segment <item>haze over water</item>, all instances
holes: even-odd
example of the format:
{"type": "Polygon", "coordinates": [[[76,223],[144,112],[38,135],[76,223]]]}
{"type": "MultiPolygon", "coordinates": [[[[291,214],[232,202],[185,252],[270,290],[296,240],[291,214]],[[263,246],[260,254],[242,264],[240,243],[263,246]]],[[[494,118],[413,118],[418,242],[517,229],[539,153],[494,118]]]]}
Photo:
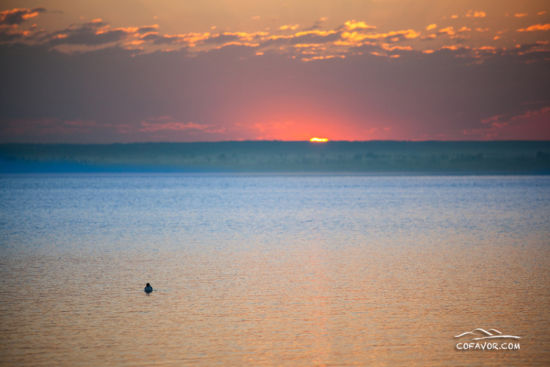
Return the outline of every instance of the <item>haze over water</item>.
{"type": "Polygon", "coordinates": [[[64,365],[69,366],[135,365],[196,366],[416,365],[420,366],[515,365],[550,365],[550,176],[379,176],[180,174],[23,174],[0,176],[0,316],[0,364],[24,366],[64,365]],[[457,351],[455,335],[480,327],[522,337],[520,351],[457,351]],[[147,281],[156,289],[149,297],[142,292],[147,281]]]}

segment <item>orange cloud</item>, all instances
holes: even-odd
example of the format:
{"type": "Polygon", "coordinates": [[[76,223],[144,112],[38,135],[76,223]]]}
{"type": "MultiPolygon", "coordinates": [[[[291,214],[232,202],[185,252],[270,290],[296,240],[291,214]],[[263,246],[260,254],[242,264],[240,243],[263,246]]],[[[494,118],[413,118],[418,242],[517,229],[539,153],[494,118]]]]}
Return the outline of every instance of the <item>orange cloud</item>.
{"type": "Polygon", "coordinates": [[[484,18],[486,17],[486,13],[483,11],[478,11],[470,10],[466,13],[466,17],[475,18],[484,18]]]}
{"type": "Polygon", "coordinates": [[[417,32],[412,29],[405,30],[393,31],[382,33],[371,33],[349,32],[343,32],[341,36],[345,39],[352,41],[359,42],[366,39],[382,39],[391,37],[396,36],[402,36],[408,39],[413,39],[419,37],[420,33],[417,32]]]}
{"type": "Polygon", "coordinates": [[[427,31],[432,30],[436,28],[437,28],[437,24],[431,24],[429,25],[425,28],[427,31]]]}
{"type": "Polygon", "coordinates": [[[492,46],[482,46],[478,48],[478,50],[485,51],[496,52],[496,47],[492,46]]]}
{"type": "Polygon", "coordinates": [[[550,23],[545,23],[547,24],[538,24],[532,25],[526,28],[518,29],[517,32],[525,32],[542,31],[546,31],[550,30],[550,23]]]}
{"type": "Polygon", "coordinates": [[[318,60],[325,60],[332,59],[336,58],[345,59],[345,55],[321,55],[319,56],[315,56],[301,59],[302,61],[307,62],[318,60]]]}
{"type": "Polygon", "coordinates": [[[462,47],[463,46],[455,45],[445,45],[440,48],[440,49],[444,50],[448,50],[455,51],[462,47]]]}
{"type": "Polygon", "coordinates": [[[374,29],[377,27],[370,25],[369,25],[362,21],[350,20],[349,20],[345,22],[345,26],[348,30],[363,29],[374,29]]]}
{"type": "Polygon", "coordinates": [[[295,30],[299,28],[299,24],[296,24],[292,25],[284,25],[278,28],[281,30],[295,30]]]}
{"type": "Polygon", "coordinates": [[[24,16],[21,17],[25,20],[35,17],[39,14],[37,11],[33,11],[33,12],[22,15],[24,16]]]}
{"type": "Polygon", "coordinates": [[[519,18],[525,17],[529,14],[525,13],[516,13],[515,12],[514,17],[519,18]]]}
{"type": "MultiPolygon", "coordinates": [[[[458,25],[440,28],[434,22],[424,27],[429,33],[422,30],[408,29],[381,31],[375,31],[376,27],[359,20],[349,20],[339,26],[328,29],[312,28],[301,31],[299,24],[285,24],[273,30],[250,32],[193,32],[178,34],[161,34],[157,24],[135,27],[119,27],[115,28],[98,18],[80,25],[74,25],[62,30],[52,33],[45,39],[59,51],[68,53],[89,51],[117,45],[137,53],[148,53],[157,51],[170,52],[185,49],[192,53],[203,53],[229,46],[244,46],[256,49],[250,51],[250,55],[260,56],[270,53],[284,54],[291,58],[304,61],[323,60],[334,58],[342,58],[354,54],[369,54],[397,58],[396,52],[415,50],[427,54],[434,50],[440,49],[441,45],[428,45],[416,42],[416,39],[435,39],[445,34],[451,39],[457,39],[460,33],[473,31],[471,27],[458,25]]],[[[478,53],[481,49],[463,44],[459,47],[455,45],[442,47],[451,50],[471,50],[473,56],[482,57],[487,54],[478,53]]],[[[519,31],[548,30],[549,24],[538,24],[519,31]]],[[[9,35],[22,40],[24,36],[29,42],[36,42],[32,36],[35,31],[31,31],[30,36],[19,35],[9,35]]],[[[467,12],[472,17],[481,11],[472,11],[467,12]]],[[[487,32],[488,28],[478,28],[477,32],[487,32]]]]}
{"type": "Polygon", "coordinates": [[[102,27],[96,31],[96,35],[99,35],[107,32],[116,31],[120,31],[128,34],[132,34],[137,32],[139,28],[137,27],[120,27],[116,28],[102,27]]]}
{"type": "Polygon", "coordinates": [[[381,48],[387,51],[401,50],[404,51],[412,51],[412,47],[410,46],[405,46],[391,45],[387,43],[382,43],[381,46],[381,48]]]}
{"type": "Polygon", "coordinates": [[[456,33],[453,26],[448,26],[450,27],[443,28],[439,30],[439,33],[444,33],[450,36],[454,36],[456,33]]]}

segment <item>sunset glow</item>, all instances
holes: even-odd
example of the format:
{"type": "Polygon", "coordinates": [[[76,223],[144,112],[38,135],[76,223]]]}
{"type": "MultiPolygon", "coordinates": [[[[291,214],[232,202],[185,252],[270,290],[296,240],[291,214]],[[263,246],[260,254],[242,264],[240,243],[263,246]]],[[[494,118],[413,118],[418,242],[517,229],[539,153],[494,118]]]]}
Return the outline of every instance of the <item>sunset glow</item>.
{"type": "Polygon", "coordinates": [[[194,2],[142,0],[131,9],[120,2],[93,1],[83,7],[74,1],[60,0],[51,4],[36,0],[28,0],[23,8],[17,1],[5,1],[0,8],[0,45],[2,60],[0,75],[4,92],[0,105],[0,142],[80,143],[225,141],[232,140],[306,140],[315,133],[336,140],[509,140],[550,139],[550,73],[550,5],[541,1],[480,0],[474,3],[447,0],[403,2],[398,7],[394,1],[356,1],[339,6],[332,0],[303,1],[286,3],[270,0],[259,2],[210,0],[207,7],[194,2]]]}
{"type": "Polygon", "coordinates": [[[316,137],[312,137],[310,140],[311,143],[324,143],[328,142],[328,138],[322,138],[316,137]]]}

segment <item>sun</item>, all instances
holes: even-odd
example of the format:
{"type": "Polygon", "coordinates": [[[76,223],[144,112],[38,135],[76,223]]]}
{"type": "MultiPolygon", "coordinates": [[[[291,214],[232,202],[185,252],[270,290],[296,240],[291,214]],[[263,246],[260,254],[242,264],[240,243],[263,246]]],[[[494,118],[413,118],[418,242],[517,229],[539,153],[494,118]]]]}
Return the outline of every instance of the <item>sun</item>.
{"type": "Polygon", "coordinates": [[[312,137],[310,140],[311,143],[326,143],[328,142],[328,138],[322,138],[316,137],[312,137]]]}

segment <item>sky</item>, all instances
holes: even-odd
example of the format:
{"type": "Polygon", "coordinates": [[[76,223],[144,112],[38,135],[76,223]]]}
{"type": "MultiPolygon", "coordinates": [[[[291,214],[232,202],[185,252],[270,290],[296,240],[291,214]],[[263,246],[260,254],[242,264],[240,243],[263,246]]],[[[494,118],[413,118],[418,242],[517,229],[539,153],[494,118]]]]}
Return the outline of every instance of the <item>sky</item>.
{"type": "Polygon", "coordinates": [[[169,142],[245,140],[308,140],[314,136],[337,140],[550,140],[550,5],[549,1],[425,0],[301,0],[297,1],[217,0],[186,1],[164,0],[84,0],[18,1],[3,0],[0,6],[0,143],[19,142],[60,143],[169,142]]]}

